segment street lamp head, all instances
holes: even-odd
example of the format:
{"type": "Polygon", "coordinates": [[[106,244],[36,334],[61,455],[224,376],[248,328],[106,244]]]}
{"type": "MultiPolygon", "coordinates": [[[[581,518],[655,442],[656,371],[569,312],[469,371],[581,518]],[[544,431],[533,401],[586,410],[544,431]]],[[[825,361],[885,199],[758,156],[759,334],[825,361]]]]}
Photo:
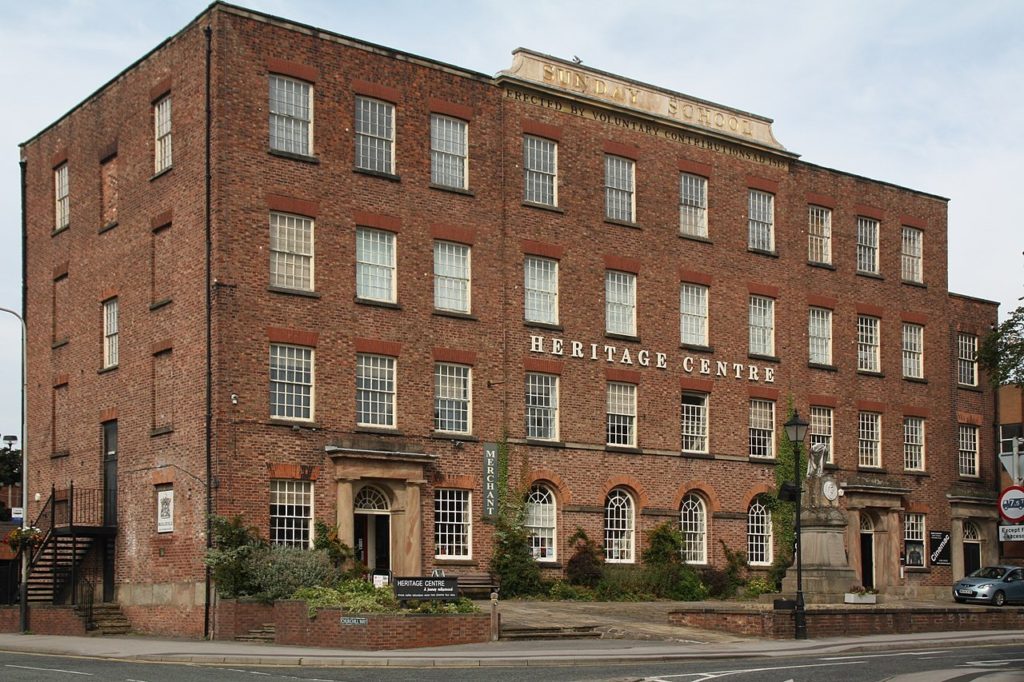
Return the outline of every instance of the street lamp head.
{"type": "Polygon", "coordinates": [[[2,439],[10,448],[14,443],[18,441],[18,437],[15,435],[4,435],[2,439]]]}
{"type": "Polygon", "coordinates": [[[794,411],[793,415],[784,425],[787,436],[792,443],[803,443],[809,425],[807,421],[803,420],[800,416],[798,411],[794,411]]]}

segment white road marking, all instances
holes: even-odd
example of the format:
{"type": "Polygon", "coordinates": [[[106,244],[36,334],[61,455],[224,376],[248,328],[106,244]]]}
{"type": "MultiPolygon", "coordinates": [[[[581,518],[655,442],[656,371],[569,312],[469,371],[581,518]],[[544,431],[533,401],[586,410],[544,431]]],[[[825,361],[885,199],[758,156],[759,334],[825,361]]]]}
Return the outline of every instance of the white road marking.
{"type": "MultiPolygon", "coordinates": [[[[700,673],[679,674],[645,678],[646,682],[666,682],[671,679],[692,678],[697,682],[725,677],[732,675],[797,669],[804,668],[831,667],[837,664],[806,664],[804,665],[794,665],[775,667],[755,668],[719,671],[700,673]]],[[[838,665],[851,665],[860,664],[860,661],[839,662],[838,665]]]]}
{"type": "Polygon", "coordinates": [[[817,660],[830,661],[859,660],[864,659],[890,657],[909,656],[920,656],[947,653],[943,651],[914,651],[912,652],[901,652],[877,654],[856,654],[847,656],[823,657],[817,660]]]}
{"type": "Polygon", "coordinates": [[[79,675],[92,676],[92,674],[84,672],[59,669],[24,666],[9,664],[5,664],[5,667],[32,670],[54,672],[79,675]]]}
{"type": "Polygon", "coordinates": [[[960,664],[964,666],[983,666],[987,667],[992,666],[1003,666],[1012,663],[1018,663],[1024,661],[1024,658],[1018,658],[1014,659],[998,659],[983,661],[966,661],[960,664]]]}

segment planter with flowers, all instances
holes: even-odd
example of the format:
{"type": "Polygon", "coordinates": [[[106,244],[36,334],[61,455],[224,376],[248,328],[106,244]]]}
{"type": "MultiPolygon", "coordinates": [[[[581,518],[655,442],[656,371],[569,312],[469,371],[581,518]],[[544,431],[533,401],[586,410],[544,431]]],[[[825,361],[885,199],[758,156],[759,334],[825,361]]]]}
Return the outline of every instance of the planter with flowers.
{"type": "Polygon", "coordinates": [[[43,542],[43,533],[39,528],[31,527],[17,528],[10,531],[5,538],[5,542],[16,552],[35,549],[43,542]]]}
{"type": "Polygon", "coordinates": [[[872,588],[866,588],[860,585],[853,585],[848,592],[844,594],[844,603],[849,604],[876,604],[878,591],[872,588]]]}

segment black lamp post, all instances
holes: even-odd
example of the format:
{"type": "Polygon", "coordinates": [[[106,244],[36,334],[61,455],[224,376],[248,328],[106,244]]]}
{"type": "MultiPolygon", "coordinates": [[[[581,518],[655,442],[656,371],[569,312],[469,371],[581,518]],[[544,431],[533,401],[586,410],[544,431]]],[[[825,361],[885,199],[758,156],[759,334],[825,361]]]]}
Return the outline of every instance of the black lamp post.
{"type": "Polygon", "coordinates": [[[787,436],[794,448],[795,521],[796,550],[797,584],[796,603],[794,612],[795,634],[795,639],[806,639],[807,635],[805,605],[803,594],[802,571],[801,501],[801,495],[802,483],[800,475],[800,451],[809,423],[800,418],[798,411],[795,411],[792,417],[784,425],[787,436]]]}

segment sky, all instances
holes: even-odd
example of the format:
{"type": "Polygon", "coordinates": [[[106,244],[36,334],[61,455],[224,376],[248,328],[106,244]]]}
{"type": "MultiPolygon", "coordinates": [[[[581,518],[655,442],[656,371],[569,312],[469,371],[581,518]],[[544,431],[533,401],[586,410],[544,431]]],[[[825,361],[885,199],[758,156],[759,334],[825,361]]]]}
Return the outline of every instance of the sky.
{"type": "MultiPolygon", "coordinates": [[[[1022,197],[1024,131],[1024,3],[1019,0],[772,0],[568,0],[237,0],[234,4],[491,75],[511,66],[513,49],[523,47],[566,59],[578,56],[587,66],[774,119],[774,137],[808,162],[949,198],[949,284],[952,291],[999,302],[1001,319],[1020,304],[1024,291],[1024,224],[1016,203],[1022,197]]],[[[0,252],[8,255],[0,270],[0,306],[21,311],[19,144],[39,132],[205,9],[205,0],[0,0],[0,78],[10,99],[0,110],[0,252]]],[[[20,325],[14,317],[0,312],[0,434],[20,434],[20,325]]]]}

